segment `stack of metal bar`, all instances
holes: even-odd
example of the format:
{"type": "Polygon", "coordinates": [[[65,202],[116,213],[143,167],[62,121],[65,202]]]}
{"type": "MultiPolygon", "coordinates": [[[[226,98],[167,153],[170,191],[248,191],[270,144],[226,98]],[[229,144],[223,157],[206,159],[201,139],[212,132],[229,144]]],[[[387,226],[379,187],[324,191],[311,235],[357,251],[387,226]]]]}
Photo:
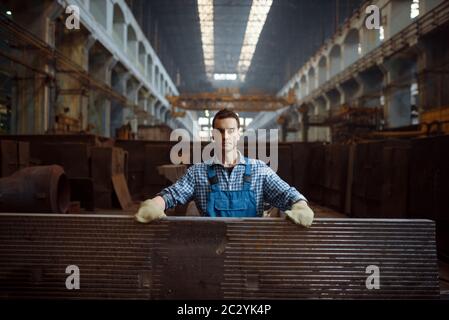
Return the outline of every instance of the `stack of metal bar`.
{"type": "Polygon", "coordinates": [[[117,299],[326,299],[439,299],[439,288],[434,223],[427,220],[331,219],[317,219],[311,228],[305,229],[281,218],[233,219],[173,217],[151,224],[139,224],[131,216],[103,215],[66,215],[0,214],[0,298],[117,299]]]}

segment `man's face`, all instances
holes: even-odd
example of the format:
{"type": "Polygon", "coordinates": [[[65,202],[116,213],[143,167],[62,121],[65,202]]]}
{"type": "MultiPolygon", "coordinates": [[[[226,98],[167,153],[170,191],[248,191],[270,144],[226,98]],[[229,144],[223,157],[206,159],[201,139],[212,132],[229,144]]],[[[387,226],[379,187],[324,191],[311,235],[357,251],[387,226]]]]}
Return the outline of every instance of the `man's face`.
{"type": "Polygon", "coordinates": [[[240,138],[240,134],[238,126],[237,120],[233,118],[225,118],[223,119],[216,119],[215,122],[214,133],[213,133],[215,141],[221,144],[223,150],[226,152],[232,151],[237,148],[237,145],[240,138]]]}

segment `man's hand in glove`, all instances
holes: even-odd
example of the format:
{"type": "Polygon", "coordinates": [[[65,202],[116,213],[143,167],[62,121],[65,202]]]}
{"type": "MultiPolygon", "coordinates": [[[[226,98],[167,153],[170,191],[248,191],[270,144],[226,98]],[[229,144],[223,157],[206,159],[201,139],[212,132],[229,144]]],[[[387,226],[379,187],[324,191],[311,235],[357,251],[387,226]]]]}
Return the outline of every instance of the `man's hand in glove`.
{"type": "Polygon", "coordinates": [[[305,227],[310,227],[312,224],[314,217],[314,213],[304,200],[297,202],[292,206],[291,210],[289,210],[285,211],[286,214],[292,221],[305,227]]]}
{"type": "Polygon", "coordinates": [[[144,223],[148,223],[166,217],[164,210],[165,206],[165,202],[162,197],[159,196],[152,199],[147,200],[142,203],[138,211],[135,216],[137,221],[144,223]]]}

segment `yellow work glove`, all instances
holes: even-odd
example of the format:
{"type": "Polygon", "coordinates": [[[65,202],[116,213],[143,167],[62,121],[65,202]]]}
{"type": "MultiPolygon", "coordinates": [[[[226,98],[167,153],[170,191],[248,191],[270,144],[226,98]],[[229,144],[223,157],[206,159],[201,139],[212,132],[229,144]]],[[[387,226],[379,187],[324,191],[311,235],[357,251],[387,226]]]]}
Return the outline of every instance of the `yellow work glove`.
{"type": "Polygon", "coordinates": [[[285,213],[292,221],[305,227],[310,227],[312,224],[314,217],[314,213],[310,207],[308,206],[306,202],[302,201],[295,203],[290,210],[285,211],[285,213]]]}
{"type": "Polygon", "coordinates": [[[166,215],[164,212],[157,204],[153,199],[150,199],[145,201],[141,204],[139,209],[135,216],[137,221],[141,222],[142,223],[148,223],[166,217],[166,215]]]}

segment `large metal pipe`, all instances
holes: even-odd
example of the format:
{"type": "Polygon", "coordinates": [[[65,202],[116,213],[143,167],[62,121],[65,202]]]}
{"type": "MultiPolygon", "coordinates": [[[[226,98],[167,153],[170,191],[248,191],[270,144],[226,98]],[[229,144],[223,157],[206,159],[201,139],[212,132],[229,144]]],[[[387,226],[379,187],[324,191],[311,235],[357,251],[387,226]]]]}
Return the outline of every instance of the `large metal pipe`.
{"type": "Polygon", "coordinates": [[[16,172],[10,176],[0,179],[0,212],[9,212],[62,213],[66,213],[69,207],[70,201],[70,187],[68,179],[62,167],[57,165],[52,165],[48,166],[38,166],[25,168],[16,172]]]}

